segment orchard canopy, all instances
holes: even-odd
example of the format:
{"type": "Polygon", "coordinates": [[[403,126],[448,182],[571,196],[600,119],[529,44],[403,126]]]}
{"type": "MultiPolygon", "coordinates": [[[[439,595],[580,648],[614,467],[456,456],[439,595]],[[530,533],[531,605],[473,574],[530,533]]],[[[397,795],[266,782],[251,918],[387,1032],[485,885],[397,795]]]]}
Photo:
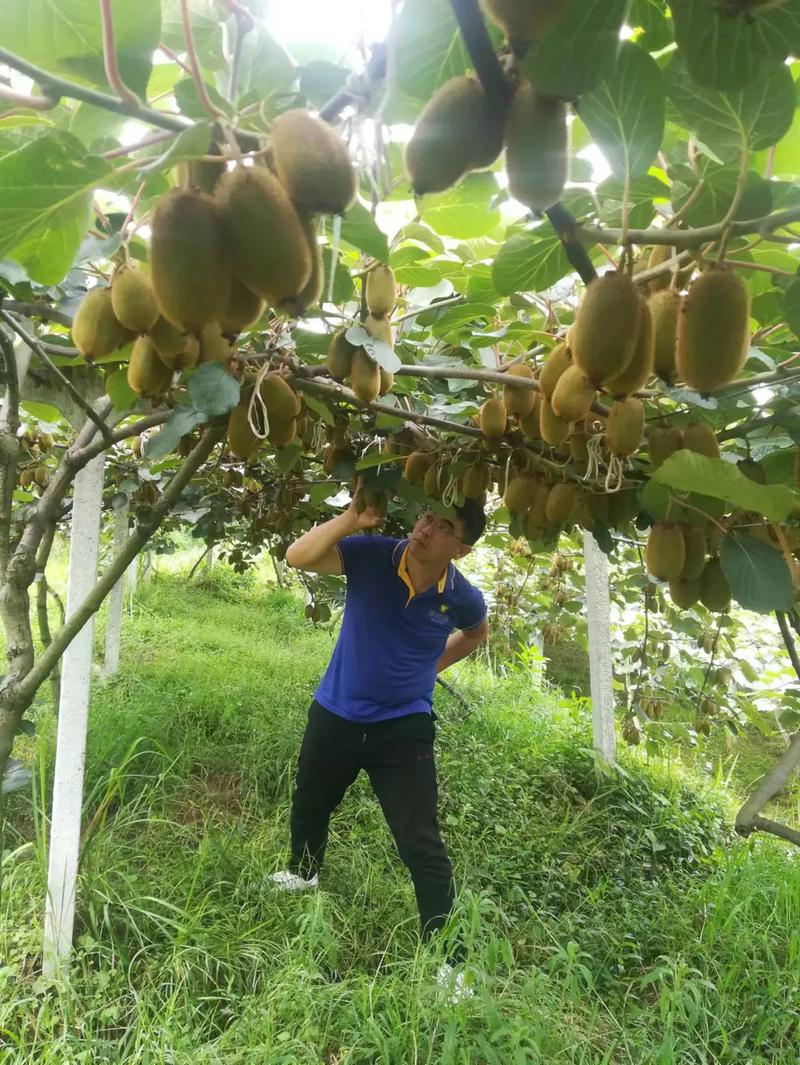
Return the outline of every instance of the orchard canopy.
{"type": "Polygon", "coordinates": [[[726,612],[730,604],[794,618],[800,548],[796,479],[800,381],[800,120],[796,115],[800,44],[800,0],[485,0],[413,0],[374,6],[375,36],[356,51],[281,39],[281,4],[249,0],[59,0],[0,5],[0,329],[7,400],[4,408],[0,530],[2,605],[11,662],[0,697],[0,735],[13,728],[74,633],[58,634],[41,663],[33,664],[27,592],[78,468],[101,450],[107,453],[107,503],[131,500],[138,516],[134,553],[163,521],[189,523],[208,545],[223,540],[233,565],[244,568],[265,546],[279,559],[293,537],[333,513],[357,490],[362,504],[384,508],[388,532],[405,530],[424,506],[445,511],[470,496],[486,502],[492,544],[525,555],[556,550],[560,537],[588,528],[605,553],[627,540],[642,544],[650,588],[682,611],[726,612]]]}

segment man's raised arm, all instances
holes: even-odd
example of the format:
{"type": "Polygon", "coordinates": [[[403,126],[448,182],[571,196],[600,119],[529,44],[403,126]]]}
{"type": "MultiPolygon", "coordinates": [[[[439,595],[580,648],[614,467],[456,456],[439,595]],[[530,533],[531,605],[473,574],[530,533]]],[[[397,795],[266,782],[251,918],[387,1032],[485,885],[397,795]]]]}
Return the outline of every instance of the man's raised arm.
{"type": "Polygon", "coordinates": [[[316,573],[341,575],[342,571],[342,562],[341,555],[336,545],[344,538],[360,531],[377,527],[383,519],[369,506],[359,514],[353,501],[345,512],[309,530],[290,545],[286,553],[286,561],[291,567],[316,573]]]}

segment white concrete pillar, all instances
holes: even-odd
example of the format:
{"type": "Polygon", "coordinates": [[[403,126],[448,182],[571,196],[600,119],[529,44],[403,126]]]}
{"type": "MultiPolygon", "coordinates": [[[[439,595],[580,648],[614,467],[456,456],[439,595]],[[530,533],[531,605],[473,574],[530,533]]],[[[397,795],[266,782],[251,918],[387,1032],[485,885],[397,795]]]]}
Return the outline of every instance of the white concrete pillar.
{"type": "MultiPolygon", "coordinates": [[[[122,624],[125,587],[125,573],[109,593],[105,645],[105,652],[102,673],[104,679],[113,676],[119,668],[121,632],[122,624]]],[[[114,529],[112,559],[117,556],[127,543],[129,532],[129,505],[127,496],[114,513],[114,529]]]]}
{"type": "Polygon", "coordinates": [[[588,624],[590,676],[594,747],[612,765],[616,759],[616,737],[614,723],[614,705],[610,621],[610,604],[607,560],[591,533],[584,530],[585,583],[588,624]]]}
{"type": "MultiPolygon", "coordinates": [[[[51,827],[44,944],[43,974],[53,977],[67,962],[72,942],[81,822],[85,756],[94,626],[92,617],[71,643],[63,656],[51,827]]],[[[66,615],[70,617],[96,584],[99,549],[100,520],[105,454],[101,453],[77,473],[73,488],[69,570],[66,615]]]]}

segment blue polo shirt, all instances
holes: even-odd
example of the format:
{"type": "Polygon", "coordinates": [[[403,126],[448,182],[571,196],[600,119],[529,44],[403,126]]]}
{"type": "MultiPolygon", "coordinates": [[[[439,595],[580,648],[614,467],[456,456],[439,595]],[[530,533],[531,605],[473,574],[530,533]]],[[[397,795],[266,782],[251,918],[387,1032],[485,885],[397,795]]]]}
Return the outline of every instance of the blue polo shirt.
{"type": "Polygon", "coordinates": [[[456,629],[473,629],[487,617],[483,595],[450,563],[438,583],[417,596],[407,570],[408,541],[376,535],[360,535],[345,538],[338,545],[347,582],[346,602],[339,638],[326,672],[314,696],[323,707],[340,716],[356,722],[373,722],[419,712],[431,712],[437,665],[450,634],[456,629]]]}

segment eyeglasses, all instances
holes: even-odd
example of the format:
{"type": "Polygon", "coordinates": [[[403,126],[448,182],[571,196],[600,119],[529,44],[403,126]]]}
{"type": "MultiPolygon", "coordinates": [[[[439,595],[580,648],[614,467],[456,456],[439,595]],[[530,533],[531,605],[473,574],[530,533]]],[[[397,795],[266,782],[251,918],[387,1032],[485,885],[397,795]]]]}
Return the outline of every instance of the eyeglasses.
{"type": "Polygon", "coordinates": [[[426,511],[420,518],[420,522],[433,527],[437,534],[451,536],[463,545],[464,541],[455,534],[452,524],[446,519],[441,518],[430,511],[426,511]]]}

